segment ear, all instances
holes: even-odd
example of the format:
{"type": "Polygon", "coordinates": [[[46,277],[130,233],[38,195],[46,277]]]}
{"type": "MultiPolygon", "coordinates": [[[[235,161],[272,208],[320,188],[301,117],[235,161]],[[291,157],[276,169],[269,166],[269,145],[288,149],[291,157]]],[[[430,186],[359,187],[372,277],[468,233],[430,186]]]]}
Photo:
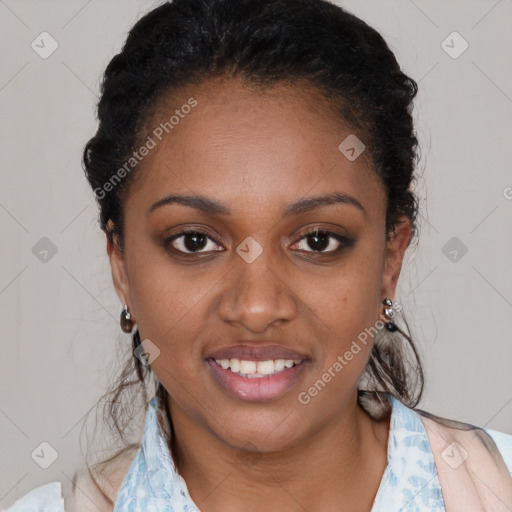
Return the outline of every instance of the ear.
{"type": "Polygon", "coordinates": [[[393,300],[396,291],[396,287],[400,273],[405,252],[411,242],[412,230],[410,219],[406,216],[400,217],[394,230],[389,236],[386,247],[386,261],[382,279],[382,288],[383,298],[387,297],[393,300]]]}
{"type": "MultiPolygon", "coordinates": [[[[121,251],[117,235],[112,232],[111,236],[107,236],[107,251],[110,261],[113,282],[117,294],[122,304],[122,305],[127,304],[131,310],[129,287],[129,282],[127,276],[123,252],[121,251]]],[[[110,230],[112,225],[111,221],[109,220],[107,225],[110,230]]]]}

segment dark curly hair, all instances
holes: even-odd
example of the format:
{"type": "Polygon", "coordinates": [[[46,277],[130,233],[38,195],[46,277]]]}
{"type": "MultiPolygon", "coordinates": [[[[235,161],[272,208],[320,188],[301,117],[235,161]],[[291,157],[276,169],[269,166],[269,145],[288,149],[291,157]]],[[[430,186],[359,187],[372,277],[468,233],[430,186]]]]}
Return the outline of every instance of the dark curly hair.
{"type": "MultiPolygon", "coordinates": [[[[417,234],[418,201],[412,190],[418,145],[412,118],[412,102],[417,93],[417,83],[402,72],[393,53],[381,35],[363,21],[340,7],[323,0],[173,0],[158,7],[143,16],[131,29],[121,52],[112,58],[104,73],[98,107],[99,126],[95,135],[87,143],[83,152],[84,169],[99,207],[99,224],[109,239],[123,247],[123,201],[136,173],[136,167],[105,194],[105,186],[143,140],[160,103],[180,88],[218,77],[236,77],[249,86],[269,87],[283,83],[314,87],[329,103],[339,116],[365,144],[373,169],[382,182],[387,197],[386,232],[388,240],[403,214],[411,221],[414,239],[417,234]]],[[[378,419],[389,412],[389,404],[382,400],[383,393],[390,393],[409,407],[415,407],[421,398],[424,382],[422,366],[403,314],[408,334],[400,327],[393,333],[383,330],[376,339],[367,367],[358,384],[358,401],[369,414],[378,419]]],[[[166,405],[166,391],[148,367],[131,354],[120,378],[108,392],[106,419],[122,440],[129,413],[122,400],[128,390],[142,397],[147,406],[149,385],[152,380],[157,394],[166,405]]],[[[141,343],[137,329],[133,335],[133,350],[141,343]]]]}

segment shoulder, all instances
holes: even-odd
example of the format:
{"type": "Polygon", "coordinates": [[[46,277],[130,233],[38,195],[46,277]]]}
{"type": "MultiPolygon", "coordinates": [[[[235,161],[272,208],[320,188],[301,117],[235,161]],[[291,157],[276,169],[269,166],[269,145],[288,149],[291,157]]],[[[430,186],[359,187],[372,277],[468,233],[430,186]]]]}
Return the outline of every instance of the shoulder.
{"type": "Polygon", "coordinates": [[[438,434],[433,436],[429,434],[430,443],[438,444],[440,439],[446,442],[457,441],[464,447],[466,443],[474,448],[481,448],[478,453],[482,456],[485,453],[490,456],[498,466],[502,466],[504,472],[508,472],[512,477],[512,434],[510,434],[476,425],[441,417],[425,411],[416,409],[424,422],[428,422],[428,426],[438,434]],[[480,439],[480,443],[474,444],[475,439],[480,439]]]}
{"type": "Polygon", "coordinates": [[[512,477],[512,434],[509,434],[491,429],[483,428],[484,431],[491,436],[504,460],[508,470],[512,477]]]}
{"type": "MultiPolygon", "coordinates": [[[[396,397],[390,397],[396,417],[400,419],[400,426],[411,429],[415,429],[422,423],[421,429],[428,435],[428,429],[425,429],[425,420],[430,420],[434,422],[428,425],[442,427],[444,433],[450,432],[454,439],[458,440],[466,439],[464,432],[473,431],[471,432],[480,431],[488,435],[494,443],[504,461],[509,473],[512,475],[512,434],[507,433],[439,416],[422,409],[414,408],[410,408],[401,403],[396,397]],[[414,421],[410,421],[415,417],[414,421]],[[418,418],[421,422],[417,422],[418,418]]],[[[486,444],[491,453],[494,453],[494,457],[498,456],[488,442],[486,444]]]]}
{"type": "Polygon", "coordinates": [[[20,498],[10,507],[1,512],[112,512],[114,503],[117,493],[130,466],[138,451],[138,445],[133,445],[126,448],[113,459],[101,474],[94,475],[94,480],[87,469],[83,468],[75,472],[72,484],[72,489],[68,497],[64,494],[61,482],[53,482],[37,487],[20,498]]]}
{"type": "Polygon", "coordinates": [[[32,490],[20,498],[11,506],[7,509],[4,509],[3,512],[65,512],[64,505],[64,499],[62,493],[62,487],[60,482],[52,482],[36,488],[32,490]]]}
{"type": "Polygon", "coordinates": [[[117,493],[139,449],[139,445],[131,445],[123,450],[105,466],[104,470],[93,475],[85,467],[80,471],[75,473],[73,480],[73,486],[71,494],[66,501],[66,512],[112,512],[117,493]]]}

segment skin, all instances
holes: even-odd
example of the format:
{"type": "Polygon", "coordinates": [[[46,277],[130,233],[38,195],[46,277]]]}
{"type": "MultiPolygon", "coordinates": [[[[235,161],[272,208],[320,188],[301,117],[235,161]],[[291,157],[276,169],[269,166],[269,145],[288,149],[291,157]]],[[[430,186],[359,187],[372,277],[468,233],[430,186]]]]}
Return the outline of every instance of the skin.
{"type": "MultiPolygon", "coordinates": [[[[351,345],[360,333],[383,318],[383,298],[393,299],[403,259],[412,234],[409,220],[403,217],[387,243],[385,229],[386,198],[384,188],[372,169],[366,152],[351,163],[337,147],[351,132],[325,98],[305,86],[280,85],[267,90],[251,89],[234,78],[214,80],[185,89],[164,100],[150,127],[155,128],[193,95],[199,104],[145,157],[125,198],[124,254],[113,243],[107,242],[114,284],[122,304],[127,303],[144,341],[147,337],[161,350],[151,367],[168,392],[171,415],[176,434],[172,457],[200,511],[370,511],[386,465],[389,418],[376,422],[358,405],[356,384],[370,357],[372,339],[306,406],[299,402],[298,393],[307,390],[351,345]],[[204,358],[218,348],[239,343],[242,339],[261,343],[270,340],[305,353],[310,360],[298,383],[283,396],[266,402],[249,402],[227,394],[215,381],[204,358]],[[281,214],[288,204],[306,197],[328,194],[337,191],[354,196],[364,207],[364,212],[352,205],[336,203],[285,218],[281,214]],[[228,206],[232,213],[212,215],[181,204],[168,204],[148,214],[151,204],[172,193],[204,195],[228,206]],[[339,252],[323,256],[304,236],[318,227],[354,239],[339,252]],[[185,227],[197,228],[213,238],[197,249],[203,253],[179,256],[178,250],[187,251],[185,236],[165,248],[164,240],[185,227]],[[235,250],[248,235],[254,238],[264,251],[254,262],[248,264],[235,250]]],[[[320,252],[337,249],[341,244],[334,237],[320,252]]]]}

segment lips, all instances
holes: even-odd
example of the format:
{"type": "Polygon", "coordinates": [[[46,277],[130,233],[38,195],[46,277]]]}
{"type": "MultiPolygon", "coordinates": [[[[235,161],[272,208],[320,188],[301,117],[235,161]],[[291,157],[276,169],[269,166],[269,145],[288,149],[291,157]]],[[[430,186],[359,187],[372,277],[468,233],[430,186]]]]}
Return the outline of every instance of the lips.
{"type": "Polygon", "coordinates": [[[250,375],[244,376],[223,368],[212,359],[208,359],[207,364],[213,378],[225,393],[237,399],[252,402],[265,402],[278,399],[284,396],[294,388],[305,373],[309,366],[307,362],[303,362],[294,366],[272,374],[261,376],[257,378],[249,378],[250,375]]]}
{"type": "Polygon", "coordinates": [[[226,359],[233,359],[259,361],[263,361],[280,359],[289,360],[305,360],[309,359],[307,355],[280,345],[274,344],[263,345],[259,343],[257,344],[242,344],[225,347],[212,352],[207,358],[219,360],[226,359]]]}

